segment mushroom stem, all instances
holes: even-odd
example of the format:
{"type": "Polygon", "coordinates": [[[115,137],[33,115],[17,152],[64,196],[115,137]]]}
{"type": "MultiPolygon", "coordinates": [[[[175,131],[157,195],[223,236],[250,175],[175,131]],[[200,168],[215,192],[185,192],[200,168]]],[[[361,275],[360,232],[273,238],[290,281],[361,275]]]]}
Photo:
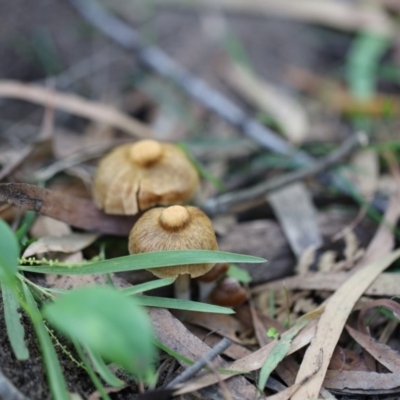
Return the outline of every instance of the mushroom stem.
{"type": "Polygon", "coordinates": [[[178,275],[174,283],[175,297],[179,299],[186,300],[190,300],[191,295],[190,284],[190,275],[188,274],[181,274],[179,275],[178,275]]]}
{"type": "Polygon", "coordinates": [[[215,281],[209,282],[204,282],[200,281],[198,282],[199,286],[199,300],[202,302],[206,302],[210,294],[216,285],[216,283],[215,281]]]}

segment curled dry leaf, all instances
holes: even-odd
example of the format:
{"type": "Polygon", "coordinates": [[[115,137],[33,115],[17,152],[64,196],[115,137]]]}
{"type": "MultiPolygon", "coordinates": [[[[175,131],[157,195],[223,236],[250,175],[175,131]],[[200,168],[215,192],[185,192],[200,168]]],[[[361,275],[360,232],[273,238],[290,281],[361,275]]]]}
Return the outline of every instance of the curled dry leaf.
{"type": "Polygon", "coordinates": [[[64,222],[42,215],[36,217],[34,222],[30,230],[30,233],[33,238],[41,238],[47,236],[56,237],[60,237],[72,233],[72,230],[70,226],[64,222]]]}
{"type": "Polygon", "coordinates": [[[138,216],[127,217],[107,215],[97,209],[91,200],[84,199],[32,185],[31,184],[0,184],[0,200],[24,210],[32,210],[36,212],[64,222],[75,227],[97,232],[116,235],[127,236],[138,216]]]}
{"type": "Polygon", "coordinates": [[[52,236],[43,237],[32,243],[27,247],[23,254],[23,257],[27,258],[37,254],[52,252],[70,253],[74,253],[84,249],[94,242],[99,236],[98,234],[78,233],[73,233],[60,237],[50,237],[52,236]]]}
{"type": "Polygon", "coordinates": [[[397,373],[383,373],[360,371],[346,371],[328,370],[324,382],[324,387],[332,390],[339,391],[344,394],[359,394],[367,396],[374,396],[388,394],[400,394],[400,375],[397,373]]]}
{"type": "Polygon", "coordinates": [[[349,326],[345,326],[347,331],[355,341],[373,357],[390,371],[399,375],[400,371],[400,361],[398,352],[392,349],[388,346],[375,340],[370,336],[362,333],[354,329],[349,326]]]}

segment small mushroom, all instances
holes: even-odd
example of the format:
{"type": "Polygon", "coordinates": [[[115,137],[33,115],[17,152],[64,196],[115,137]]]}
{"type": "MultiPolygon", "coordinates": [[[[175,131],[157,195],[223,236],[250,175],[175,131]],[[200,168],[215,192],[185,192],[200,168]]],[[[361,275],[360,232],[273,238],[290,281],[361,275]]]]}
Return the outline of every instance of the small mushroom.
{"type": "Polygon", "coordinates": [[[203,275],[198,278],[199,290],[199,297],[201,301],[206,301],[212,291],[216,285],[216,281],[220,278],[228,271],[229,267],[229,263],[219,263],[214,266],[210,271],[203,275]]]}
{"type": "MultiPolygon", "coordinates": [[[[128,247],[131,254],[170,250],[218,250],[217,241],[211,221],[200,209],[192,206],[185,206],[175,205],[166,208],[162,207],[154,208],[144,213],[137,221],[130,233],[128,247]]],[[[194,278],[203,275],[212,269],[214,264],[207,263],[200,264],[172,266],[160,268],[149,269],[154,275],[160,278],[176,278],[175,285],[176,297],[190,299],[190,277],[194,278]]]]}
{"type": "Polygon", "coordinates": [[[114,214],[132,215],[157,205],[181,204],[191,198],[199,185],[199,179],[197,171],[182,150],[173,144],[161,143],[154,140],[142,140],[132,144],[119,146],[101,160],[98,167],[93,186],[93,195],[96,205],[107,213],[114,214]]]}
{"type": "Polygon", "coordinates": [[[236,307],[242,304],[247,300],[248,296],[246,291],[235,278],[227,277],[219,283],[219,284],[211,293],[209,298],[212,303],[217,305],[229,307],[236,307]]]}

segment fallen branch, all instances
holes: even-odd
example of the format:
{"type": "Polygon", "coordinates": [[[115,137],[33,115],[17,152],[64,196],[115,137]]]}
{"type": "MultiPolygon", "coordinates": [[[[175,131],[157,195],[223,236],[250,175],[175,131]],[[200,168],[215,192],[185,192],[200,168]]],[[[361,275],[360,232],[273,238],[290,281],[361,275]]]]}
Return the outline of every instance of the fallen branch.
{"type": "Polygon", "coordinates": [[[152,132],[146,125],[119,111],[111,106],[87,100],[76,95],[68,94],[62,94],[53,90],[36,85],[31,85],[9,80],[0,80],[0,97],[6,97],[29,101],[34,103],[53,108],[57,108],[77,115],[113,126],[122,130],[136,137],[143,138],[148,138],[153,136],[152,132]]]}
{"type": "Polygon", "coordinates": [[[270,181],[256,185],[250,188],[221,195],[215,198],[208,199],[200,206],[206,212],[211,215],[216,215],[216,214],[242,210],[266,201],[266,195],[271,192],[277,190],[306,178],[316,175],[330,168],[348,156],[361,145],[366,144],[367,137],[364,134],[360,133],[350,137],[336,150],[320,160],[313,165],[284,175],[270,181]]]}

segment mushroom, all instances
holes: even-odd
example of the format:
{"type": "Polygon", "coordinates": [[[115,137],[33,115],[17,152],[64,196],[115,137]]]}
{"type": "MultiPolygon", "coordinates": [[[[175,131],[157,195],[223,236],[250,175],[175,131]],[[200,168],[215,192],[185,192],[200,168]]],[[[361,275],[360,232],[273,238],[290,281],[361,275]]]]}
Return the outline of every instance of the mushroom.
{"type": "Polygon", "coordinates": [[[236,307],[242,304],[247,300],[248,296],[246,291],[235,278],[227,277],[218,284],[211,293],[209,298],[212,303],[217,305],[229,307],[236,307]]]}
{"type": "Polygon", "coordinates": [[[122,145],[113,150],[100,161],[94,181],[93,188],[93,195],[96,205],[107,213],[114,214],[132,215],[157,205],[182,204],[192,197],[199,184],[199,179],[197,171],[183,151],[173,144],[161,143],[154,140],[142,140],[132,144],[122,145]]]}
{"type": "Polygon", "coordinates": [[[201,301],[205,301],[209,296],[211,292],[216,285],[216,281],[221,277],[228,271],[229,267],[229,263],[219,263],[214,266],[210,271],[203,275],[198,278],[199,290],[199,297],[201,301]]]}
{"type": "MultiPolygon", "coordinates": [[[[218,250],[217,242],[213,227],[209,218],[198,207],[174,205],[166,208],[162,207],[154,208],[144,213],[137,221],[130,233],[128,246],[130,254],[151,252],[169,250],[218,250]]],[[[149,269],[154,275],[160,278],[176,278],[175,283],[175,287],[176,297],[186,299],[190,298],[190,277],[194,278],[203,275],[212,269],[215,264],[209,263],[203,264],[183,265],[149,269]]]]}

